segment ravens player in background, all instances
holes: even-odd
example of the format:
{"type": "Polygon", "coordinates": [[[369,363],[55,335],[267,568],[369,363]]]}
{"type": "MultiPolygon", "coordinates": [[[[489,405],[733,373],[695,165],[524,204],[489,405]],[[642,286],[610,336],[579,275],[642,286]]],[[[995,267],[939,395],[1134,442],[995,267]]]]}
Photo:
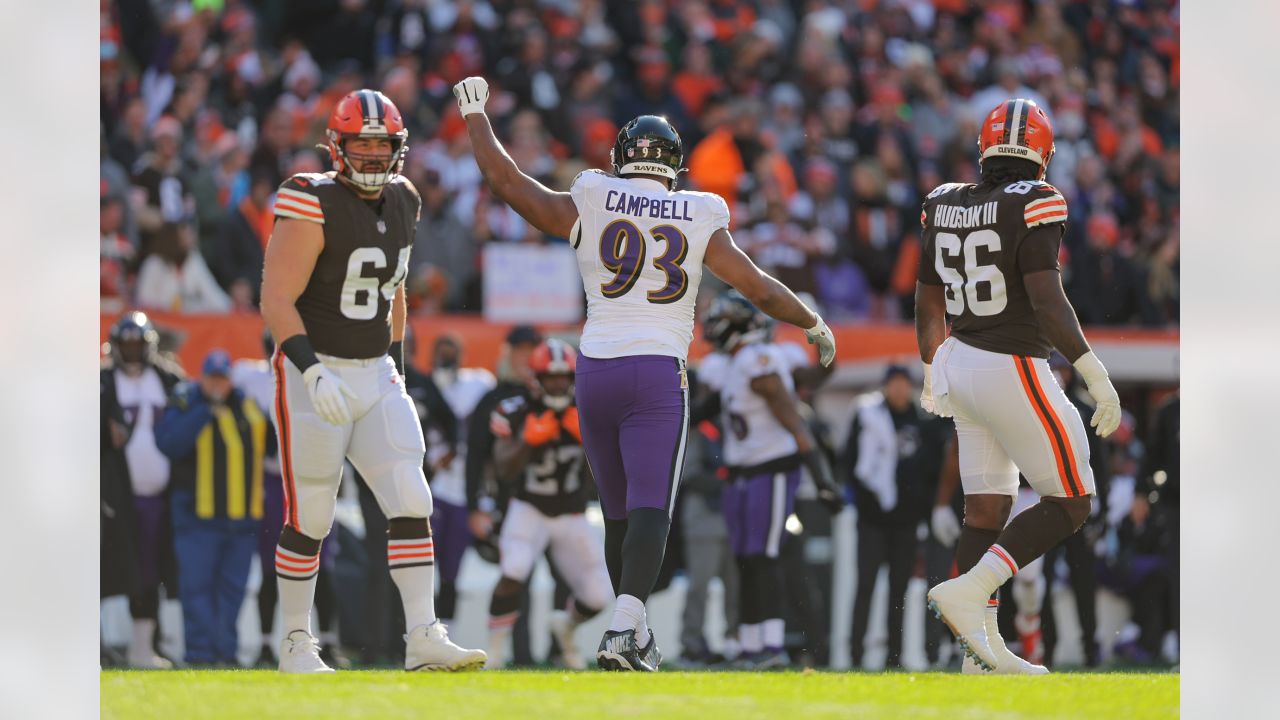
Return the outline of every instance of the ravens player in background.
{"type": "Polygon", "coordinates": [[[434,610],[434,553],[431,529],[432,497],[423,470],[425,447],[417,411],[404,386],[402,342],[406,320],[404,279],[421,203],[417,190],[400,173],[407,147],[407,133],[399,110],[380,92],[360,89],[343,97],[333,109],[326,132],[333,172],[295,174],[280,187],[275,206],[276,223],[266,251],[261,310],[279,348],[273,361],[277,384],[273,415],[279,433],[286,516],[275,559],[285,636],[279,657],[281,672],[328,672],[309,628],[321,542],[331,529],[344,458],[349,459],[371,488],[388,519],[387,561],[403,602],[407,630],[405,667],[409,670],[457,670],[481,667],[486,657],[482,651],[462,649],[450,641],[434,610]]]}
{"type": "Polygon", "coordinates": [[[790,664],[784,648],[785,628],[783,616],[785,592],[780,554],[786,520],[793,512],[802,466],[808,470],[823,504],[833,513],[839,513],[844,503],[827,460],[798,410],[790,366],[781,347],[770,340],[771,321],[739,293],[732,291],[716,299],[705,320],[705,333],[718,349],[730,355],[721,392],[724,438],[724,458],[730,474],[730,485],[724,496],[723,506],[730,544],[739,569],[739,639],[743,651],[742,666],[754,669],[770,669],[790,664]]]}
{"type": "Polygon", "coordinates": [[[605,555],[617,598],[614,615],[597,651],[597,665],[603,669],[653,671],[660,657],[648,627],[644,605],[660,573],[683,465],[689,419],[688,386],[685,365],[694,325],[694,307],[704,267],[739,290],[767,314],[805,329],[810,343],[817,343],[824,366],[835,360],[834,336],[821,318],[778,281],[762,272],[734,243],[729,232],[729,211],[724,199],[708,193],[674,190],[683,160],[683,145],[677,132],[664,118],[648,115],[633,119],[620,131],[612,154],[615,176],[594,169],[578,174],[568,192],[553,192],[521,171],[494,135],[483,109],[490,93],[485,79],[471,76],[453,86],[478,165],[490,189],[542,233],[568,239],[575,249],[587,299],[587,317],[581,341],[576,387],[585,450],[599,491],[606,526],[605,555]]]}
{"type": "Polygon", "coordinates": [[[956,419],[961,480],[965,496],[965,518],[955,556],[960,576],[935,586],[928,594],[930,608],[950,627],[968,657],[965,671],[1028,674],[1047,673],[1006,649],[996,627],[996,590],[1015,573],[1075,532],[1089,516],[1095,485],[1089,461],[1089,443],[1081,417],[1050,372],[1048,357],[1054,347],[1070,360],[1097,404],[1090,423],[1103,438],[1115,431],[1121,416],[1119,398],[1102,363],[1090,349],[1062,286],[1058,258],[1068,212],[1065,198],[1043,179],[1055,148],[1050,119],[1032,100],[1010,99],[983,118],[978,139],[982,177],[978,184],[945,183],[927,196],[922,209],[923,247],[916,293],[916,329],[926,379],[922,402],[927,410],[956,419]],[[1004,526],[1018,489],[1019,470],[1042,499],[1004,526]]]}
{"type": "Polygon", "coordinates": [[[580,670],[586,666],[574,640],[575,628],[604,609],[614,598],[601,545],[585,516],[589,477],[582,447],[578,409],[574,400],[575,351],[561,340],[549,339],[536,348],[530,361],[540,393],[533,397],[516,396],[503,401],[494,412],[491,425],[495,435],[495,462],[499,480],[514,484],[499,539],[501,577],[490,602],[490,668],[506,665],[507,648],[521,605],[522,594],[537,561],[550,548],[550,558],[573,592],[567,607],[553,614],[552,628],[567,667],[580,670]]]}

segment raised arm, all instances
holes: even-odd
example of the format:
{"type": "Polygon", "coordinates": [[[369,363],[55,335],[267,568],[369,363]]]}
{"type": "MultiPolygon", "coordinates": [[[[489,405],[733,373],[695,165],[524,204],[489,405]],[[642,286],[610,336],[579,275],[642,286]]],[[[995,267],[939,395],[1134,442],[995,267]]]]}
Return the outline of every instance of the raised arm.
{"type": "Polygon", "coordinates": [[[466,123],[476,161],[490,189],[534,227],[546,234],[568,239],[578,216],[577,209],[569,193],[553,191],[522,172],[495,136],[483,107],[488,98],[488,84],[483,78],[469,77],[455,85],[453,90],[466,123]]]}
{"type": "Polygon", "coordinates": [[[821,365],[830,366],[835,356],[835,345],[832,333],[820,316],[801,301],[782,283],[765,273],[736,245],[727,229],[722,228],[713,232],[704,256],[704,265],[719,278],[737,290],[760,310],[775,319],[792,324],[804,330],[809,342],[818,346],[821,365]]]}

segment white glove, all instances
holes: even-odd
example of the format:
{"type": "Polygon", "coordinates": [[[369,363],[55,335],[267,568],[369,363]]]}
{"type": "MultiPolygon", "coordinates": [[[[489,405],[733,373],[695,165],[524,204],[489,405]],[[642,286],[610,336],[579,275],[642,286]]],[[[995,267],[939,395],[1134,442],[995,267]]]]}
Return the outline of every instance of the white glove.
{"type": "Polygon", "coordinates": [[[473,113],[483,113],[485,104],[489,96],[488,82],[483,78],[475,76],[465,78],[453,87],[453,93],[457,99],[460,111],[463,117],[473,113]]]}
{"type": "Polygon", "coordinates": [[[1096,403],[1096,408],[1089,425],[1095,428],[1098,435],[1105,438],[1114,432],[1119,426],[1122,414],[1118,394],[1110,380],[1105,368],[1091,350],[1072,363],[1085,382],[1089,393],[1096,403]]]}
{"type": "Polygon", "coordinates": [[[811,328],[804,330],[808,343],[816,346],[819,352],[819,359],[821,366],[829,367],[835,358],[836,348],[833,335],[830,329],[820,316],[815,315],[817,319],[816,324],[811,328]]]}
{"type": "Polygon", "coordinates": [[[937,413],[934,401],[932,389],[932,368],[930,363],[923,363],[923,384],[920,399],[921,405],[925,411],[935,414],[937,413]]]}
{"type": "Polygon", "coordinates": [[[961,525],[953,509],[949,506],[940,505],[933,508],[930,526],[934,536],[943,545],[948,547],[954,544],[961,534],[961,525]]]}
{"type": "Polygon", "coordinates": [[[322,419],[333,425],[345,425],[353,420],[348,398],[355,399],[357,395],[340,378],[321,363],[315,363],[303,373],[304,382],[313,406],[322,419]]]}

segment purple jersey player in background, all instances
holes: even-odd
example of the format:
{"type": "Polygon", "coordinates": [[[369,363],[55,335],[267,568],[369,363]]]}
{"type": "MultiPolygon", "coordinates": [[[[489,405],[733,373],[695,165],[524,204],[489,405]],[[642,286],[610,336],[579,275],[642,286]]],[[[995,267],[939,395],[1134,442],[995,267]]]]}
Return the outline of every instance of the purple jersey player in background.
{"type": "Polygon", "coordinates": [[[822,365],[830,365],[836,355],[833,337],[826,323],[783,285],[760,270],[735,244],[728,231],[730,213],[722,197],[707,193],[673,190],[684,158],[680,136],[663,117],[641,116],[623,126],[612,153],[614,175],[593,170],[578,174],[568,192],[554,192],[520,171],[495,137],[483,109],[489,93],[485,79],[471,76],[454,86],[478,164],[490,189],[541,232],[568,239],[576,251],[587,297],[587,315],[578,362],[576,392],[587,459],[597,483],[606,526],[605,556],[617,599],[614,616],[598,648],[597,663],[602,669],[654,671],[662,659],[647,623],[644,605],[659,573],[683,464],[689,417],[688,388],[685,363],[693,332],[695,303],[704,265],[770,316],[805,329],[808,340],[818,346],[822,365]]]}

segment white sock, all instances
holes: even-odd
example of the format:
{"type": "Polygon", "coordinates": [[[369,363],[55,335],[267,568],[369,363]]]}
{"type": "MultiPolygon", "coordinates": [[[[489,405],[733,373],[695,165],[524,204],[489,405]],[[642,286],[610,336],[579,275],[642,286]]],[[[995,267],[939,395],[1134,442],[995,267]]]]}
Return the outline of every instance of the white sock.
{"type": "Polygon", "coordinates": [[[132,623],[132,637],[129,652],[129,657],[134,659],[149,658],[154,655],[153,644],[157,621],[153,619],[134,619],[132,623]]]}
{"type": "Polygon", "coordinates": [[[329,631],[327,632],[321,632],[319,638],[322,646],[327,647],[334,647],[338,645],[338,634],[334,631],[329,631]]]}
{"type": "Polygon", "coordinates": [[[275,566],[283,626],[282,635],[287,638],[292,631],[301,630],[311,634],[310,614],[314,599],[319,563],[319,554],[309,557],[277,546],[275,566]]]}
{"type": "Polygon", "coordinates": [[[774,650],[781,650],[785,642],[785,623],[783,619],[779,618],[765,620],[760,626],[762,629],[762,644],[765,649],[774,650]]]}
{"type": "Polygon", "coordinates": [[[763,639],[762,626],[758,623],[752,624],[743,624],[739,626],[739,640],[741,644],[743,653],[748,654],[758,653],[763,650],[763,639]]]}
{"type": "Polygon", "coordinates": [[[510,643],[514,625],[520,613],[516,612],[500,616],[491,616],[489,620],[488,666],[495,668],[505,667],[508,663],[510,643]]]}
{"type": "Polygon", "coordinates": [[[644,603],[634,596],[624,594],[616,597],[615,612],[609,627],[610,631],[619,632],[631,629],[636,630],[636,640],[638,647],[643,647],[648,644],[650,636],[644,603]]]}
{"type": "Polygon", "coordinates": [[[996,543],[990,547],[977,564],[968,574],[974,578],[986,594],[994,593],[998,589],[1016,573],[1018,569],[1016,564],[1006,550],[996,543]]]}
{"type": "Polygon", "coordinates": [[[388,539],[388,563],[391,575],[399,590],[404,608],[406,630],[410,632],[417,627],[434,623],[436,619],[434,604],[434,592],[435,576],[433,539],[427,538],[388,539]]]}

